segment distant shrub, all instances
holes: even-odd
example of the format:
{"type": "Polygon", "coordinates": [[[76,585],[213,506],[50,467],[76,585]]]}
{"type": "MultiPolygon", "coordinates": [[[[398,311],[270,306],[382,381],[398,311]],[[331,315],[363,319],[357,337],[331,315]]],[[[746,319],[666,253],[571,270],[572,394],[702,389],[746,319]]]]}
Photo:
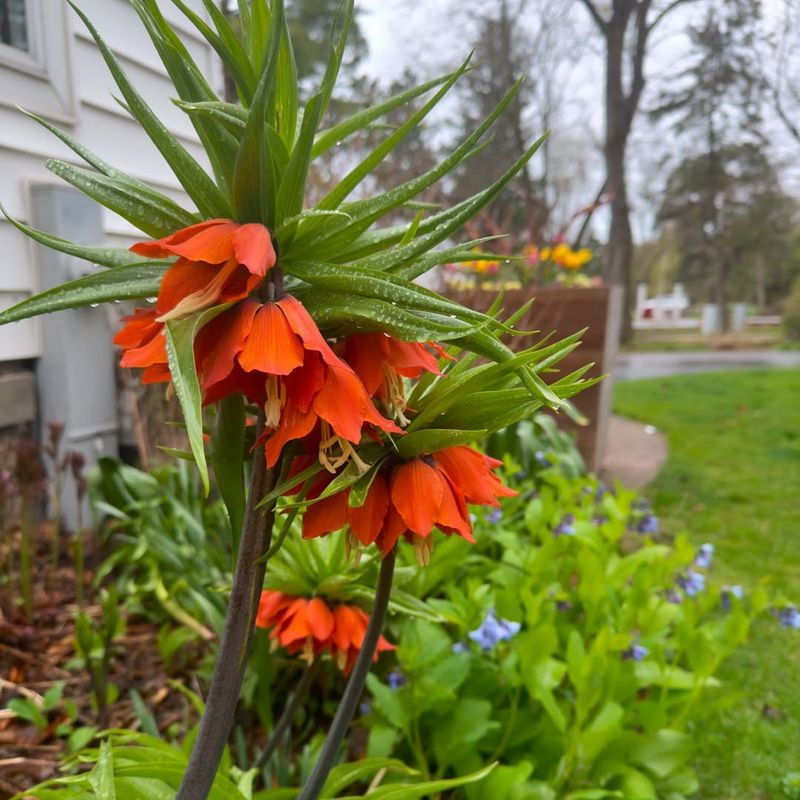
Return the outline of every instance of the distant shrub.
{"type": "Polygon", "coordinates": [[[786,337],[790,340],[795,341],[800,341],[800,277],[794,281],[792,290],[785,302],[783,310],[783,324],[786,337]]]}

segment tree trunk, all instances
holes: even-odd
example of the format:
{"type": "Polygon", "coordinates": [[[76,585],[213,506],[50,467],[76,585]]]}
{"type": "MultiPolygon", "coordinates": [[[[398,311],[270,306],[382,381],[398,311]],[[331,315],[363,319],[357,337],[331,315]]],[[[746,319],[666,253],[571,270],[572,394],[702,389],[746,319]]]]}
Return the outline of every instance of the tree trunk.
{"type": "Polygon", "coordinates": [[[611,223],[607,248],[604,278],[610,285],[623,287],[623,310],[620,336],[622,341],[629,341],[632,333],[631,318],[631,275],[633,251],[632,231],[630,227],[626,180],[625,158],[627,142],[631,127],[632,117],[629,106],[630,101],[623,88],[623,62],[625,38],[628,16],[616,13],[609,22],[606,33],[607,53],[606,94],[606,133],[604,149],[607,179],[606,190],[611,196],[611,223]]]}

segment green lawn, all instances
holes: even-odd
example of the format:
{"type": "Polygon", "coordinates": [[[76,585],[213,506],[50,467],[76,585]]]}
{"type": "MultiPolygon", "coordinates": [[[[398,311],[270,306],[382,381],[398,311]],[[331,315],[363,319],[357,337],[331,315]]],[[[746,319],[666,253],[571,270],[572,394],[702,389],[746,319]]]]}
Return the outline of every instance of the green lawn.
{"type": "MultiPolygon", "coordinates": [[[[704,374],[626,382],[615,387],[615,412],[656,425],[669,439],[670,454],[663,471],[647,491],[667,532],[688,531],[695,543],[711,542],[716,546],[715,572],[724,582],[751,587],[764,579],[773,595],[800,604],[800,371],[778,370],[704,374]]],[[[713,713],[696,728],[700,750],[697,766],[702,786],[700,797],[718,800],[746,800],[750,798],[800,798],[800,794],[784,794],[779,785],[787,773],[800,770],[800,630],[783,630],[767,618],[756,626],[751,643],[727,665],[721,678],[737,690],[736,700],[727,710],[713,713]]]]}

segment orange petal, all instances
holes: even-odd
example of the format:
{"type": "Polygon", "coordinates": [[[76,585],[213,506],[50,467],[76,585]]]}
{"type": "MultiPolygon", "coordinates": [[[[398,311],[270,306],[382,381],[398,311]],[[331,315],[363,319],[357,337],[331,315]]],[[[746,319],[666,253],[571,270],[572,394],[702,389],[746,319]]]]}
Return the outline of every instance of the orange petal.
{"type": "Polygon", "coordinates": [[[384,526],[376,539],[375,544],[381,551],[383,558],[393,549],[401,535],[407,532],[406,524],[394,506],[390,504],[384,522],[384,526]]]}
{"type": "Polygon", "coordinates": [[[382,387],[384,380],[384,364],[388,360],[389,344],[389,337],[383,334],[370,333],[350,336],[345,339],[344,361],[351,367],[362,382],[369,395],[373,395],[382,387]]]}
{"type": "Polygon", "coordinates": [[[218,266],[193,262],[180,259],[167,270],[161,281],[156,308],[158,317],[171,311],[187,297],[204,291],[213,280],[219,270],[218,266]]]}
{"type": "Polygon", "coordinates": [[[284,379],[287,395],[287,403],[293,405],[298,411],[305,413],[309,411],[314,397],[325,383],[327,368],[318,353],[311,351],[306,351],[303,366],[295,370],[284,379]]]}
{"type": "Polygon", "coordinates": [[[482,454],[466,445],[446,448],[433,454],[433,458],[456,488],[468,502],[492,505],[496,504],[496,495],[507,495],[514,492],[503,486],[491,472],[482,454]]]}
{"type": "Polygon", "coordinates": [[[238,356],[242,350],[256,314],[260,306],[257,302],[248,300],[238,304],[217,316],[201,329],[198,335],[195,346],[196,359],[204,391],[208,391],[216,384],[228,377],[233,370],[238,356]]]}
{"type": "Polygon", "coordinates": [[[125,349],[129,349],[140,346],[146,341],[148,341],[160,331],[163,330],[163,323],[156,322],[156,312],[154,308],[136,308],[134,314],[123,318],[124,325],[113,338],[113,343],[125,349]]]}
{"type": "Polygon", "coordinates": [[[332,639],[336,647],[342,651],[347,651],[351,646],[355,646],[355,641],[363,641],[363,637],[364,633],[361,622],[354,609],[346,605],[339,605],[334,609],[335,627],[332,635],[332,639]]]}
{"type": "Polygon", "coordinates": [[[431,530],[436,522],[442,505],[445,489],[442,478],[436,469],[417,458],[406,462],[396,469],[391,482],[391,500],[409,530],[425,537],[431,530]]]}
{"type": "Polygon", "coordinates": [[[276,257],[273,247],[270,234],[266,227],[257,223],[246,223],[236,229],[233,235],[233,249],[237,262],[244,265],[249,272],[257,276],[263,277],[266,273],[276,263],[276,257]]]}
{"type": "Polygon", "coordinates": [[[167,356],[165,339],[163,333],[159,333],[148,342],[140,347],[127,350],[121,358],[120,365],[127,368],[134,367],[142,368],[151,366],[155,364],[167,364],[167,356]]]}
{"type": "Polygon", "coordinates": [[[303,598],[299,598],[295,603],[290,610],[294,612],[288,625],[280,631],[280,643],[285,646],[299,639],[304,639],[311,635],[311,629],[307,615],[307,609],[308,601],[303,598]]]}
{"type": "Polygon", "coordinates": [[[141,379],[142,384],[151,384],[167,382],[171,381],[172,376],[168,366],[165,362],[164,364],[154,364],[144,368],[142,372],[141,379]]]}
{"type": "Polygon", "coordinates": [[[318,419],[317,415],[311,410],[304,413],[288,403],[283,410],[279,426],[266,442],[265,450],[267,466],[271,468],[275,465],[285,444],[290,441],[302,438],[310,433],[318,419]]]}
{"type": "Polygon", "coordinates": [[[303,363],[304,351],[299,339],[292,331],[277,303],[271,302],[260,306],[254,318],[244,347],[238,359],[241,366],[247,371],[258,371],[270,375],[287,375],[303,363]]]}
{"type": "Polygon", "coordinates": [[[460,494],[452,485],[446,477],[443,479],[444,489],[443,502],[437,520],[437,525],[444,530],[456,532],[471,543],[475,542],[466,506],[460,494]]]}
{"type": "Polygon", "coordinates": [[[305,349],[319,352],[327,364],[342,364],[341,360],[335,355],[323,337],[313,319],[302,304],[295,298],[290,295],[286,295],[277,302],[281,308],[291,328],[300,338],[305,349]]]}
{"type": "Polygon", "coordinates": [[[312,407],[316,414],[328,422],[336,434],[356,444],[361,440],[361,431],[368,409],[372,404],[362,384],[350,369],[340,362],[336,365],[328,365],[325,383],[314,398],[312,407]]]}
{"type": "Polygon", "coordinates": [[[349,522],[352,532],[361,543],[366,546],[375,541],[383,526],[389,504],[389,491],[385,480],[382,475],[376,475],[368,492],[364,505],[358,508],[349,507],[349,522]]]}
{"type": "Polygon", "coordinates": [[[401,375],[412,378],[417,378],[424,370],[436,374],[441,374],[437,361],[427,350],[424,345],[418,342],[407,342],[390,338],[389,349],[389,360],[392,367],[401,375]]]}
{"type": "Polygon", "coordinates": [[[256,620],[256,627],[270,627],[278,621],[280,613],[291,604],[292,599],[286,595],[280,592],[271,590],[264,590],[261,595],[256,620]]]}
{"type": "Polygon", "coordinates": [[[154,241],[137,243],[131,246],[130,250],[146,257],[161,258],[168,257],[175,254],[179,254],[174,248],[181,245],[190,239],[209,230],[223,226],[236,226],[236,223],[226,219],[212,219],[181,229],[170,235],[154,241]]]}
{"type": "Polygon", "coordinates": [[[192,261],[203,262],[210,264],[219,264],[232,258],[234,254],[233,239],[234,232],[238,227],[237,223],[227,220],[217,220],[215,224],[193,226],[175,234],[170,241],[165,241],[163,246],[171,252],[192,261]],[[191,231],[190,236],[185,234],[191,231]]]}
{"type": "Polygon", "coordinates": [[[309,602],[306,608],[306,615],[311,632],[315,639],[323,641],[329,638],[333,632],[334,624],[334,616],[324,601],[317,597],[313,597],[309,602]]]}
{"type": "Polygon", "coordinates": [[[302,535],[304,539],[313,538],[339,530],[347,524],[348,518],[347,493],[341,492],[318,501],[308,506],[303,514],[302,527],[302,535]]]}

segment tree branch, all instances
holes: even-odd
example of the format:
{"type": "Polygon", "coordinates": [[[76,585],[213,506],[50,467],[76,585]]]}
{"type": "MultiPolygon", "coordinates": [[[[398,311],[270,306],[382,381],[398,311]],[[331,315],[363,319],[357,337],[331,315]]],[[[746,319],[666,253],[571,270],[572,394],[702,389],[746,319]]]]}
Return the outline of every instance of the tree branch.
{"type": "Polygon", "coordinates": [[[585,7],[595,23],[601,31],[605,34],[607,27],[607,21],[603,19],[603,18],[596,6],[593,4],[592,0],[581,0],[581,1],[585,7]]]}
{"type": "Polygon", "coordinates": [[[696,0],[672,0],[672,2],[670,3],[659,12],[648,26],[648,33],[654,29],[658,24],[676,8],[684,4],[698,1],[696,0]]]}

